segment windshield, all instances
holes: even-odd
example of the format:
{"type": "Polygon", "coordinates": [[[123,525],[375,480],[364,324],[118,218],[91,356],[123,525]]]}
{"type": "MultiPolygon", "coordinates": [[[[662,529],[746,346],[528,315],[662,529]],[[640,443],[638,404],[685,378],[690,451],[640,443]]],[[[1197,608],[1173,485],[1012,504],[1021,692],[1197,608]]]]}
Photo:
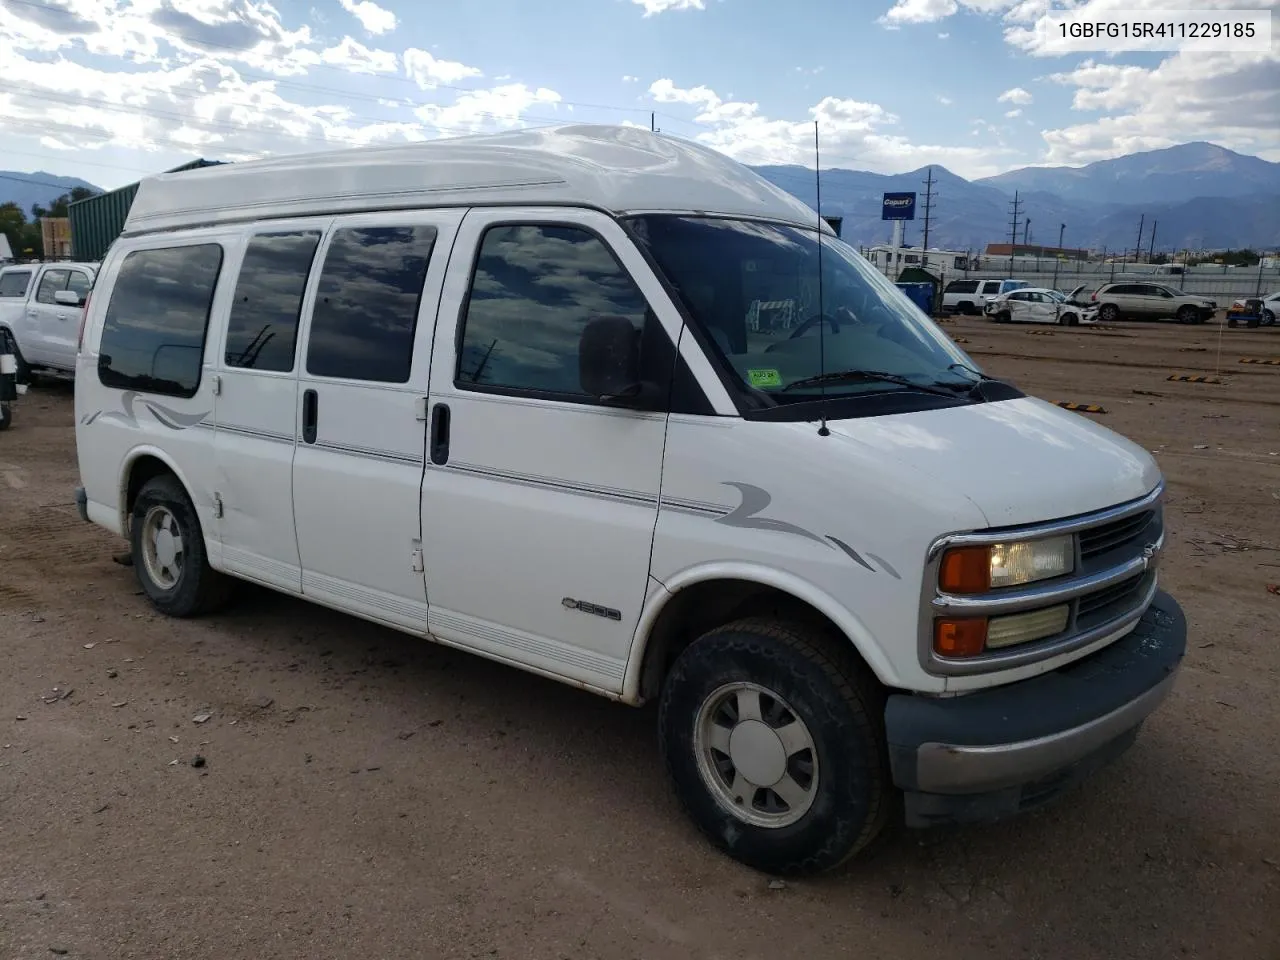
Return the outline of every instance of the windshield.
{"type": "Polygon", "coordinates": [[[966,387],[976,383],[973,362],[944,336],[907,297],[842,240],[824,235],[821,244],[822,304],[818,296],[819,237],[815,231],[760,222],[665,215],[632,218],[628,223],[648,248],[696,322],[743,385],[771,405],[813,401],[821,391],[831,398],[910,390],[910,384],[853,377],[804,382],[821,375],[852,371],[872,371],[921,384],[966,387]]]}

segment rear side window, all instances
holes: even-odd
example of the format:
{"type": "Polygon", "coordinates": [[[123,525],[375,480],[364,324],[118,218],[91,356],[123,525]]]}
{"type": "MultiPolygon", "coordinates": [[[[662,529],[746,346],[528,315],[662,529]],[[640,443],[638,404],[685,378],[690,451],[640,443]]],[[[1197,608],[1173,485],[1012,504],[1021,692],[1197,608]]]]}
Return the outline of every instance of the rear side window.
{"type": "Polygon", "coordinates": [[[100,381],[108,387],[185,397],[193,396],[199,387],[208,320],[223,256],[222,245],[212,243],[129,252],[122,262],[107,306],[98,364],[100,381]]]}
{"type": "Polygon", "coordinates": [[[959,280],[949,283],[945,289],[944,293],[961,294],[968,294],[975,293],[978,285],[977,281],[969,281],[959,280]]]}
{"type": "Polygon", "coordinates": [[[0,275],[0,297],[7,298],[22,298],[26,296],[27,291],[31,276],[31,271],[11,271],[0,275]]]}
{"type": "Polygon", "coordinates": [[[54,294],[65,288],[69,277],[69,271],[64,269],[48,270],[43,274],[37,290],[36,301],[43,304],[55,304],[54,294]]]}
{"type": "Polygon", "coordinates": [[[325,258],[312,320],[307,356],[307,371],[312,375],[402,384],[409,379],[417,317],[428,265],[436,235],[435,227],[426,226],[340,228],[334,234],[325,258]]]}
{"type": "Polygon", "coordinates": [[[999,294],[1001,285],[999,281],[990,281],[985,283],[982,292],[985,294],[999,294]]]}
{"type": "Polygon", "coordinates": [[[491,227],[483,237],[464,319],[463,340],[456,378],[458,385],[479,385],[572,396],[583,396],[579,375],[578,344],[583,330],[590,320],[606,315],[627,317],[639,332],[644,326],[648,304],[628,274],[597,235],[576,226],[524,224],[491,227]]]}
{"type": "Polygon", "coordinates": [[[224,360],[227,366],[285,373],[293,369],[298,323],[309,272],[320,237],[320,231],[258,234],[250,239],[240,270],[229,318],[224,360]]]}

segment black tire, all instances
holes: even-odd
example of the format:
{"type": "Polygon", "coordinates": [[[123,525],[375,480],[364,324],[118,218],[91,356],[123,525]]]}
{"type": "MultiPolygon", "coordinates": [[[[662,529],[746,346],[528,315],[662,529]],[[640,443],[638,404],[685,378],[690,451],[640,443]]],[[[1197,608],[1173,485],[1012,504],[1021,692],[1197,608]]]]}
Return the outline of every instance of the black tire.
{"type": "Polygon", "coordinates": [[[1237,319],[1234,317],[1229,317],[1227,321],[1227,326],[1231,328],[1237,327],[1238,323],[1237,319]]]}
{"type": "Polygon", "coordinates": [[[20,384],[32,384],[34,380],[31,370],[22,355],[14,336],[8,329],[0,328],[0,353],[9,353],[15,357],[17,368],[16,382],[20,384]]]}
{"type": "Polygon", "coordinates": [[[8,430],[12,423],[12,411],[9,402],[0,402],[0,431],[8,430]]]}
{"type": "Polygon", "coordinates": [[[1067,313],[1062,315],[1059,319],[1060,325],[1071,326],[1075,326],[1078,322],[1077,316],[1073,313],[1067,313]]]}
{"type": "Polygon", "coordinates": [[[1119,309],[1113,304],[1104,304],[1099,311],[1099,319],[1104,322],[1109,323],[1115,322],[1119,317],[1119,309]]]}
{"type": "Polygon", "coordinates": [[[137,496],[132,512],[129,532],[133,567],[140,585],[153,606],[166,615],[181,618],[214,612],[230,600],[232,581],[210,567],[198,515],[181,483],[171,475],[160,475],[146,482],[137,496]],[[143,538],[149,515],[160,510],[167,511],[180,534],[182,544],[181,561],[171,584],[162,583],[153,576],[144,552],[143,538]]]}
{"type": "MultiPolygon", "coordinates": [[[[886,752],[883,724],[884,692],[842,637],[828,637],[809,628],[771,619],[744,619],[708,632],[683,651],[664,682],[659,709],[659,733],[664,762],[683,808],[712,844],[747,866],[778,875],[807,875],[834,869],[870,844],[888,823],[894,795],[886,752]],[[808,728],[817,764],[811,802],[796,822],[774,827],[747,822],[718,797],[703,775],[696,744],[700,710],[726,683],[755,683],[767,691],[761,702],[783,706],[808,728]]],[[[752,788],[752,809],[761,793],[769,800],[769,787],[752,788]]],[[[803,751],[785,760],[789,774],[792,759],[803,758],[803,751]]],[[[720,753],[731,769],[729,755],[720,753]]]]}
{"type": "Polygon", "coordinates": [[[967,316],[973,315],[977,313],[975,305],[969,302],[965,302],[958,305],[957,312],[967,316]]]}
{"type": "Polygon", "coordinates": [[[997,323],[1012,323],[1012,318],[1011,313],[1007,312],[1000,312],[996,314],[995,319],[997,323]]]}
{"type": "Polygon", "coordinates": [[[1263,312],[1263,324],[1267,326],[1276,324],[1276,314],[1273,312],[1268,310],[1263,312]]]}
{"type": "Polygon", "coordinates": [[[1189,325],[1196,323],[1199,319],[1200,313],[1195,307],[1188,305],[1179,309],[1175,317],[1179,323],[1189,325]]]}

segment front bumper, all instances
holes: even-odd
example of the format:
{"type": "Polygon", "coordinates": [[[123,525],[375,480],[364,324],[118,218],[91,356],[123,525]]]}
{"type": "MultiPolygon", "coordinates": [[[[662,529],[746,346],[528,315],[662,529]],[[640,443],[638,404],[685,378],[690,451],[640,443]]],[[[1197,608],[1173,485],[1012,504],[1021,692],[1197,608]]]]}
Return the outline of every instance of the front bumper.
{"type": "Polygon", "coordinates": [[[885,715],[890,761],[895,784],[905,792],[907,823],[912,826],[998,819],[1044,804],[1128,748],[1142,723],[1170,692],[1186,648],[1186,621],[1180,607],[1170,595],[1160,592],[1132,632],[1100,651],[1040,677],[954,698],[929,698],[900,693],[889,696],[885,715]]]}

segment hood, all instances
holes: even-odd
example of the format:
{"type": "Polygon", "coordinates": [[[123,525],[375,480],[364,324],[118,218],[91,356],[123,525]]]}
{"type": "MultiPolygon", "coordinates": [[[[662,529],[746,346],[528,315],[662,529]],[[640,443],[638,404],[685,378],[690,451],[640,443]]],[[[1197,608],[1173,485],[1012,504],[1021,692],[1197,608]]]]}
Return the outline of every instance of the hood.
{"type": "Polygon", "coordinates": [[[1140,497],[1151,491],[1160,480],[1160,469],[1146,450],[1114,432],[1039,399],[1025,398],[930,411],[829,423],[832,435],[862,448],[861,453],[895,461],[934,480],[971,501],[994,527],[1031,523],[1095,511],[1140,497]]]}

